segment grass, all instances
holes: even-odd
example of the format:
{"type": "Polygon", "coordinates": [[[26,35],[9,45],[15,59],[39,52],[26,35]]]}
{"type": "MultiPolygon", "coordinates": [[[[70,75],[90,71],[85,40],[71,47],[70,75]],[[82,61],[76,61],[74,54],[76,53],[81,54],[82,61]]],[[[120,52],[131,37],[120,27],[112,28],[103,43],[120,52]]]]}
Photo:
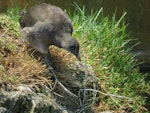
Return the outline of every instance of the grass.
{"type": "MultiPolygon", "coordinates": [[[[77,6],[76,10],[73,14],[69,13],[71,19],[74,27],[74,35],[79,41],[81,46],[80,53],[81,51],[82,62],[85,62],[91,65],[95,71],[96,74],[99,79],[100,85],[102,91],[108,94],[113,94],[128,97],[130,99],[117,98],[110,96],[99,95],[101,101],[97,109],[101,111],[106,110],[111,110],[117,112],[121,112],[124,108],[127,112],[138,113],[148,112],[148,108],[145,107],[146,102],[144,97],[142,97],[142,94],[150,92],[150,88],[149,84],[144,81],[147,75],[139,73],[138,69],[134,68],[137,64],[134,58],[129,53],[132,48],[127,47],[128,43],[132,41],[130,35],[127,34],[126,29],[126,25],[124,21],[125,16],[127,12],[124,12],[121,18],[117,20],[114,12],[113,18],[103,16],[103,9],[91,14],[86,14],[84,6],[82,9],[77,6]]],[[[18,15],[18,8],[9,10],[6,14],[0,14],[0,25],[4,28],[9,32],[13,32],[16,38],[20,36],[18,31],[19,27],[18,20],[19,16],[18,15]]],[[[17,77],[14,75],[12,75],[12,78],[8,77],[3,78],[7,81],[12,80],[16,83],[18,83],[17,77]]],[[[9,44],[5,46],[9,46],[10,50],[16,48],[14,44],[9,44]]],[[[0,73],[4,70],[2,65],[0,65],[0,73]]],[[[2,40],[0,40],[0,46],[4,45],[2,40]]],[[[1,51],[0,59],[3,59],[3,55],[1,51]]],[[[24,75],[24,73],[21,73],[23,70],[19,72],[24,75]]],[[[24,62],[24,65],[28,62],[24,62]]],[[[42,72],[39,72],[40,76],[42,72]]]]}
{"type": "Polygon", "coordinates": [[[19,21],[19,8],[15,8],[11,9],[7,9],[9,10],[5,13],[7,14],[0,14],[0,86],[2,87],[6,84],[11,84],[15,86],[15,85],[22,84],[29,84],[29,85],[34,83],[35,84],[45,83],[48,85],[50,85],[51,84],[46,81],[50,78],[50,75],[48,69],[46,69],[46,66],[44,66],[39,63],[30,56],[28,54],[25,50],[25,48],[20,39],[19,26],[18,19],[19,21]]]}
{"type": "Polygon", "coordinates": [[[86,14],[84,6],[83,9],[82,9],[77,6],[77,8],[76,12],[72,15],[69,16],[72,20],[74,27],[74,37],[77,37],[79,41],[81,44],[81,52],[82,60],[92,65],[99,79],[101,86],[104,91],[105,92],[109,94],[115,94],[125,96],[133,100],[131,102],[125,99],[121,99],[109,97],[104,97],[103,95],[99,95],[103,103],[104,101],[104,106],[106,106],[111,110],[121,112],[122,109],[126,109],[128,113],[129,112],[134,112],[138,113],[146,112],[146,108],[144,108],[145,100],[140,94],[147,93],[150,91],[149,84],[145,83],[144,78],[148,75],[146,75],[139,73],[138,69],[134,69],[134,68],[137,64],[137,63],[133,57],[129,53],[132,48],[127,46],[128,45],[130,41],[132,41],[130,36],[126,31],[126,27],[127,27],[124,21],[124,18],[126,14],[126,12],[123,13],[122,17],[120,17],[117,21],[115,12],[112,18],[106,17],[103,16],[103,8],[98,11],[94,13],[88,14],[86,14]]]}

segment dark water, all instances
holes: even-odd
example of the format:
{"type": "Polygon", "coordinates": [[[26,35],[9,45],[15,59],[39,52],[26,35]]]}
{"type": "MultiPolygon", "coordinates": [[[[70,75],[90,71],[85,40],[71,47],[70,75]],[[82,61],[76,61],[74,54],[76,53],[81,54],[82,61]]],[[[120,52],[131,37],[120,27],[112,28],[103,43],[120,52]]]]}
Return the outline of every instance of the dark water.
{"type": "Polygon", "coordinates": [[[150,56],[150,0],[0,0],[0,11],[4,11],[8,8],[6,7],[13,7],[18,6],[23,7],[33,5],[42,2],[50,3],[58,6],[64,9],[70,10],[72,11],[74,10],[74,6],[73,5],[75,1],[81,7],[84,5],[86,7],[86,11],[89,12],[92,10],[95,11],[103,7],[104,11],[104,15],[108,15],[110,16],[115,12],[116,6],[117,8],[117,15],[118,19],[122,14],[124,10],[125,11],[127,12],[126,21],[126,23],[129,23],[129,25],[127,29],[132,35],[134,38],[139,39],[137,40],[141,42],[135,49],[134,47],[134,52],[135,52],[137,56],[143,55],[150,56]]]}

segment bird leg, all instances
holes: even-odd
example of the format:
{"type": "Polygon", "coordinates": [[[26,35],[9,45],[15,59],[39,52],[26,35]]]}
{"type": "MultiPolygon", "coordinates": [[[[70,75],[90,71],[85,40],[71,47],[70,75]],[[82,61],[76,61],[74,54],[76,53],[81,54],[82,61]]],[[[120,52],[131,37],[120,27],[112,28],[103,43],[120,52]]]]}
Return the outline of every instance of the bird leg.
{"type": "Polygon", "coordinates": [[[77,99],[78,97],[78,96],[74,94],[63,85],[58,79],[56,75],[52,66],[50,53],[49,50],[45,57],[45,62],[47,65],[49,69],[52,74],[52,75],[54,78],[55,82],[53,88],[50,90],[53,91],[54,90],[57,84],[59,84],[64,90],[65,91],[71,96],[77,99]]]}
{"type": "Polygon", "coordinates": [[[53,68],[52,65],[50,52],[48,50],[48,52],[45,57],[45,62],[49,69],[49,70],[52,74],[52,80],[53,78],[55,82],[53,88],[50,90],[53,91],[54,90],[56,86],[58,81],[57,76],[56,76],[53,68]]]}
{"type": "Polygon", "coordinates": [[[51,69],[53,69],[51,61],[51,56],[49,50],[45,57],[45,62],[47,66],[51,69]]]}
{"type": "Polygon", "coordinates": [[[48,50],[48,52],[45,57],[45,62],[49,69],[52,74],[53,78],[51,78],[57,81],[57,78],[54,72],[54,69],[52,65],[50,52],[48,50]]]}

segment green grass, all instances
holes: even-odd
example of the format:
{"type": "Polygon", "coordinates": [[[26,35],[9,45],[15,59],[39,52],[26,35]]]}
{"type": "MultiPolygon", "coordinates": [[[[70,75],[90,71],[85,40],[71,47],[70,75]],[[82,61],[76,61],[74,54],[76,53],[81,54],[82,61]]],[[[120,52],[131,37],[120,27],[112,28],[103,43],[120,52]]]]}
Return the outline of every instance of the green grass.
{"type": "MultiPolygon", "coordinates": [[[[140,95],[144,94],[149,92],[149,86],[144,80],[147,75],[141,74],[139,73],[138,69],[133,69],[137,64],[133,57],[129,53],[132,48],[128,48],[127,46],[130,41],[132,41],[130,35],[127,34],[126,29],[126,25],[124,21],[125,16],[127,12],[124,12],[121,18],[117,20],[114,12],[113,18],[103,16],[103,9],[91,14],[86,14],[84,8],[82,9],[77,6],[76,10],[73,14],[69,14],[72,21],[74,27],[74,31],[73,36],[79,40],[81,46],[80,53],[81,51],[82,62],[90,63],[95,71],[96,75],[98,76],[101,88],[105,93],[109,94],[113,94],[128,97],[129,99],[120,98],[116,98],[111,96],[105,96],[101,94],[99,95],[101,100],[105,107],[104,109],[114,110],[112,111],[120,112],[124,109],[127,109],[127,112],[138,113],[148,112],[146,107],[144,107],[145,103],[145,98],[140,95]]],[[[18,8],[14,9],[8,9],[7,15],[11,21],[16,22],[16,26],[10,26],[9,29],[18,34],[18,20],[19,16],[18,15],[18,8]]]]}
{"type": "Polygon", "coordinates": [[[128,98],[133,100],[129,101],[125,99],[121,99],[109,97],[105,97],[102,95],[100,95],[101,100],[103,100],[106,106],[110,109],[116,111],[120,111],[124,108],[128,108],[128,112],[134,112],[138,113],[146,112],[145,108],[143,108],[143,107],[145,103],[145,99],[139,94],[142,94],[146,92],[148,93],[150,89],[149,90],[149,85],[145,83],[144,79],[145,79],[146,75],[142,74],[139,73],[138,69],[133,69],[137,64],[137,63],[134,59],[129,53],[132,48],[133,47],[127,47],[127,46],[131,40],[132,41],[130,36],[126,31],[126,27],[127,27],[124,21],[124,20],[126,13],[125,11],[118,21],[116,18],[116,14],[115,12],[112,18],[106,17],[103,16],[103,8],[98,11],[94,13],[88,14],[85,13],[85,8],[82,9],[77,6],[77,11],[73,14],[69,16],[72,20],[74,28],[74,37],[77,37],[81,45],[81,51],[82,61],[86,62],[92,65],[99,79],[102,88],[106,93],[119,95],[128,97],[128,98]]]}
{"type": "Polygon", "coordinates": [[[19,12],[19,8],[16,8],[12,9],[8,9],[7,13],[6,14],[0,13],[0,28],[2,28],[8,32],[12,32],[13,33],[17,36],[19,36],[19,25],[18,21],[19,17],[18,12],[19,12]]]}

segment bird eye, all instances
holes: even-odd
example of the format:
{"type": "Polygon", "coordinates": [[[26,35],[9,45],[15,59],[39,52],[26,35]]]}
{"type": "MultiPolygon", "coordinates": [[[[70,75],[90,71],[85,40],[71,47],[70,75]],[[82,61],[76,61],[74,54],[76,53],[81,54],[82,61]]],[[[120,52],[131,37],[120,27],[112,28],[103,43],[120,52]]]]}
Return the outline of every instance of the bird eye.
{"type": "Polygon", "coordinates": [[[72,50],[75,50],[76,47],[73,45],[74,46],[70,46],[71,51],[72,50]]]}

